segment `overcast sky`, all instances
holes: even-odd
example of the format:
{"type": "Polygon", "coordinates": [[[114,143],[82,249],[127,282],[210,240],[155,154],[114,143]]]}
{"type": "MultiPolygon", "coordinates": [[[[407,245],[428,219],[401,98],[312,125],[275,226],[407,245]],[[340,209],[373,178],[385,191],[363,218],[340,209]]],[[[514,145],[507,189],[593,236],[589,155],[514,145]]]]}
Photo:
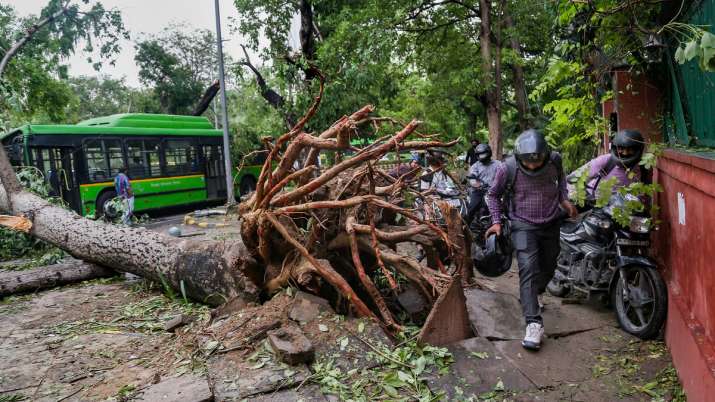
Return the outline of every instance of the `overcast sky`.
{"type": "MultiPolygon", "coordinates": [[[[151,34],[158,33],[165,27],[172,23],[186,24],[188,30],[195,28],[204,28],[215,31],[215,21],[214,0],[100,0],[106,8],[118,8],[121,12],[124,23],[131,36],[131,41],[123,41],[121,53],[114,67],[106,65],[100,73],[109,75],[116,78],[124,76],[127,83],[132,86],[139,86],[138,75],[138,68],[134,61],[135,50],[132,41],[141,37],[143,33],[151,34]]],[[[229,27],[229,19],[239,17],[232,0],[219,0],[222,24],[222,34],[224,41],[224,53],[236,59],[244,58],[240,47],[241,39],[238,35],[231,34],[229,27]]],[[[17,13],[22,16],[35,15],[47,4],[47,0],[0,0],[0,3],[9,4],[14,7],[17,13]]],[[[69,61],[71,75],[94,75],[98,74],[86,60],[86,56],[79,51],[69,61]]],[[[252,60],[255,64],[259,64],[258,58],[252,54],[252,60]]],[[[297,42],[295,33],[291,39],[292,44],[297,42]]]]}

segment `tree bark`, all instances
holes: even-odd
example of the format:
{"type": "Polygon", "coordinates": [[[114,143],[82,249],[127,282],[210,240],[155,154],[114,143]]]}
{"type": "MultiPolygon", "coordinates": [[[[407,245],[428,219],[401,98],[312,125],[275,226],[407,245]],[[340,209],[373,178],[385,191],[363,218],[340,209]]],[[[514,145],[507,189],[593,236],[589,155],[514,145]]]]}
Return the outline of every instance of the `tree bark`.
{"type": "Polygon", "coordinates": [[[214,98],[218,92],[220,88],[219,82],[220,81],[216,80],[207,88],[204,94],[192,113],[193,116],[201,116],[208,108],[211,102],[214,98]]]}
{"type": "Polygon", "coordinates": [[[481,20],[480,41],[483,75],[486,81],[487,89],[480,98],[485,108],[489,133],[489,142],[495,158],[499,159],[502,155],[501,120],[500,119],[501,112],[500,101],[501,79],[501,67],[499,46],[496,47],[496,55],[492,56],[491,25],[491,2],[487,0],[480,0],[480,12],[481,20]],[[489,85],[491,80],[493,80],[493,85],[489,85]]]}
{"type": "MultiPolygon", "coordinates": [[[[522,65],[518,62],[509,64],[513,74],[515,97],[518,116],[518,122],[519,126],[522,131],[528,129],[531,123],[528,100],[523,69],[522,65]]],[[[514,32],[514,24],[511,15],[508,10],[508,1],[502,1],[502,9],[505,26],[509,32],[509,43],[511,48],[521,61],[522,55],[520,44],[517,36],[514,32]]]]}
{"type": "Polygon", "coordinates": [[[273,89],[269,87],[261,73],[250,61],[246,48],[242,45],[242,49],[244,53],[245,61],[239,63],[247,67],[253,72],[262,97],[265,99],[268,104],[280,113],[283,117],[285,125],[289,129],[295,125],[295,117],[285,110],[285,98],[273,89]]]}
{"type": "Polygon", "coordinates": [[[27,270],[0,272],[0,298],[10,295],[16,294],[33,292],[58,286],[92,279],[110,277],[116,275],[116,271],[105,267],[80,261],[72,261],[52,265],[39,267],[27,270]]]}
{"type": "Polygon", "coordinates": [[[33,223],[30,234],[63,249],[75,258],[105,266],[124,272],[129,272],[167,285],[177,290],[184,289],[188,297],[215,306],[232,297],[241,297],[247,300],[257,300],[258,289],[247,277],[245,271],[254,268],[255,261],[251,259],[242,242],[197,242],[189,240],[179,241],[146,229],[113,225],[83,218],[74,212],[50,204],[45,200],[20,188],[4,151],[0,147],[0,211],[30,219],[33,223]]]}

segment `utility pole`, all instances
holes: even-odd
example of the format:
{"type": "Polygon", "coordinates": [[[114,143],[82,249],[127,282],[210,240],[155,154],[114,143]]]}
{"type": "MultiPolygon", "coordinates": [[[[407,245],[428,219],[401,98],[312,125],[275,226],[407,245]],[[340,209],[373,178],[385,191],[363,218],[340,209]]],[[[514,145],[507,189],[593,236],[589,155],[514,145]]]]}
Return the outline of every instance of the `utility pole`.
{"type": "Polygon", "coordinates": [[[215,0],[216,33],[217,39],[217,50],[219,69],[219,77],[221,96],[222,128],[223,128],[223,143],[225,166],[225,170],[227,198],[227,204],[232,205],[236,203],[234,192],[231,156],[229,146],[229,139],[226,91],[224,65],[224,61],[222,45],[221,27],[219,5],[219,0],[215,0]]]}

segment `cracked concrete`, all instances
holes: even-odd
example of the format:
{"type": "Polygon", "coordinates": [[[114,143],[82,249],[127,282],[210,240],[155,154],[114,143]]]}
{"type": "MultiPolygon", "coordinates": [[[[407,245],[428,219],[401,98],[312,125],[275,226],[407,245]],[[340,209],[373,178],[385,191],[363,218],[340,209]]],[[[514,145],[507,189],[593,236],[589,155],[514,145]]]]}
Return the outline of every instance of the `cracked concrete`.
{"type": "Polygon", "coordinates": [[[651,343],[643,342],[619,329],[613,311],[598,303],[584,302],[575,304],[547,295],[544,299],[546,305],[543,313],[546,336],[538,353],[524,350],[520,343],[524,333],[524,324],[518,297],[518,275],[514,267],[506,275],[495,279],[486,279],[488,290],[470,289],[465,290],[471,324],[479,336],[448,346],[455,359],[451,375],[429,379],[429,385],[434,391],[445,390],[449,400],[488,394],[500,383],[508,393],[510,400],[525,401],[629,401],[650,400],[650,396],[633,390],[638,388],[625,381],[645,379],[671,363],[667,354],[644,358],[642,364],[628,366],[629,357],[622,357],[621,351],[636,346],[647,349],[651,343]],[[600,376],[604,369],[600,363],[617,360],[622,367],[609,371],[609,376],[600,376]]]}

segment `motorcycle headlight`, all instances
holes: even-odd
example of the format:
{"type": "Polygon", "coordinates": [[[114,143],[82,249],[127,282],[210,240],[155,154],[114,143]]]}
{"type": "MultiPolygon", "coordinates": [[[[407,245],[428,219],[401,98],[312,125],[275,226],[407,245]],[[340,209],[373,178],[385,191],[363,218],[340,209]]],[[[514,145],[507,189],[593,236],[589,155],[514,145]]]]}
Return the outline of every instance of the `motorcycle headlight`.
{"type": "Polygon", "coordinates": [[[631,217],[629,226],[629,230],[634,233],[639,233],[643,234],[645,233],[649,233],[651,228],[651,219],[646,217],[631,217]]]}
{"type": "Polygon", "coordinates": [[[611,221],[592,214],[593,215],[590,215],[586,218],[587,222],[602,229],[609,229],[611,226],[611,221]]]}

